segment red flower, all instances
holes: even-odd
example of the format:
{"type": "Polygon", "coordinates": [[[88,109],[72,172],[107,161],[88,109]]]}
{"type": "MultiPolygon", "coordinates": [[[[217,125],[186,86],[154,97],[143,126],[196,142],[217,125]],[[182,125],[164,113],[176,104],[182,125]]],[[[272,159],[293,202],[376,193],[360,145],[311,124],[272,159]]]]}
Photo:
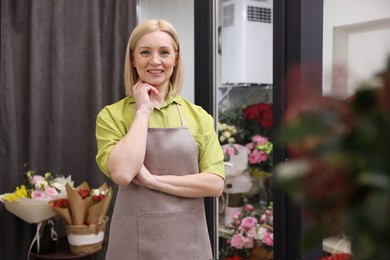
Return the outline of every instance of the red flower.
{"type": "Polygon", "coordinates": [[[96,195],[91,196],[93,197],[92,198],[93,203],[95,203],[95,204],[99,202],[105,198],[105,194],[101,193],[100,193],[96,195]]]}
{"type": "Polygon", "coordinates": [[[86,189],[79,189],[78,192],[79,195],[84,199],[88,197],[89,195],[90,197],[90,190],[86,189]]]}
{"type": "Polygon", "coordinates": [[[254,123],[260,124],[262,127],[267,128],[271,128],[272,126],[272,104],[262,103],[258,103],[260,104],[254,104],[250,105],[243,109],[243,115],[244,119],[248,121],[252,121],[254,123]]]}
{"type": "Polygon", "coordinates": [[[69,203],[68,199],[57,199],[59,200],[55,200],[53,204],[53,207],[58,208],[67,208],[69,207],[69,203]]]}
{"type": "Polygon", "coordinates": [[[245,260],[240,256],[235,255],[236,256],[234,256],[227,258],[222,259],[224,260],[245,260]]]}
{"type": "Polygon", "coordinates": [[[352,255],[347,253],[337,253],[327,257],[321,258],[318,260],[347,260],[352,259],[352,255]]]}

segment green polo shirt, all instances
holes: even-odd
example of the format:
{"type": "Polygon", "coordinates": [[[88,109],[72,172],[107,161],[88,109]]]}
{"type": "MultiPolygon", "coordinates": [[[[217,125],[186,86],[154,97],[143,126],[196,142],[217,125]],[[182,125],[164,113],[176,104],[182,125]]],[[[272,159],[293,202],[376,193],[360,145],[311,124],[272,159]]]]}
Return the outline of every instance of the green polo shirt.
{"type": "MultiPolygon", "coordinates": [[[[224,179],[223,153],[214,127],[214,120],[208,113],[199,106],[195,105],[185,98],[181,96],[172,96],[169,94],[165,103],[160,109],[155,108],[149,120],[149,128],[176,128],[182,126],[180,116],[177,108],[177,104],[180,106],[185,123],[197,144],[199,153],[199,171],[202,173],[211,173],[220,176],[224,179]]],[[[111,105],[104,107],[97,116],[96,125],[96,135],[98,152],[96,158],[97,163],[101,170],[109,177],[107,166],[108,155],[113,147],[127,132],[134,119],[135,111],[135,102],[133,97],[126,97],[121,100],[111,105]]]]}

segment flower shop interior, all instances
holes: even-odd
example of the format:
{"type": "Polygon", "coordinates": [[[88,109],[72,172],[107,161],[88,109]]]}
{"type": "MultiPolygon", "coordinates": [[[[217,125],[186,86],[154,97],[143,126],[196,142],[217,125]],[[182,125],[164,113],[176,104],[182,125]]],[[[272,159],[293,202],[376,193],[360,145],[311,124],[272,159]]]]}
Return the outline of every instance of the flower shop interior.
{"type": "MultiPolygon", "coordinates": [[[[23,1],[1,0],[1,36],[0,177],[0,224],[0,259],[104,259],[109,231],[109,218],[113,210],[117,188],[99,169],[95,162],[96,150],[95,127],[97,113],[105,106],[125,96],[122,61],[130,32],[141,21],[152,18],[166,19],[174,25],[180,37],[185,73],[182,95],[202,107],[214,117],[216,131],[224,153],[225,189],[221,198],[205,198],[206,215],[214,259],[225,260],[298,260],[362,259],[389,260],[390,252],[387,244],[390,238],[390,167],[386,155],[390,154],[388,133],[390,129],[390,1],[386,0],[177,0],[61,1],[41,0],[23,1]],[[96,213],[96,219],[82,217],[82,221],[103,221],[105,226],[99,246],[86,255],[77,255],[77,247],[69,249],[68,231],[60,217],[67,218],[60,210],[63,200],[51,205],[55,210],[43,221],[35,220],[31,209],[42,205],[28,203],[27,211],[20,212],[4,200],[5,195],[25,192],[21,185],[35,173],[37,182],[57,177],[56,182],[67,190],[65,183],[71,183],[90,194],[93,201],[104,205],[96,213]]],[[[79,206],[79,193],[69,202],[79,206]]]]}

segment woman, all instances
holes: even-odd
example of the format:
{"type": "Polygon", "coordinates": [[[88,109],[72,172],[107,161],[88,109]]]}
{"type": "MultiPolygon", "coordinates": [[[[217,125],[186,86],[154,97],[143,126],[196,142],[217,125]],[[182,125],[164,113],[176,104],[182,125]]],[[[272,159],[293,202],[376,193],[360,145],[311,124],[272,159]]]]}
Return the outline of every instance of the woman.
{"type": "Polygon", "coordinates": [[[102,171],[116,183],[119,187],[111,223],[108,249],[106,259],[157,260],[165,259],[174,260],[192,259],[207,260],[212,258],[211,248],[206,224],[203,197],[220,196],[224,188],[223,154],[215,132],[213,118],[201,108],[179,95],[182,85],[182,65],[179,41],[176,31],[171,24],[163,20],[148,20],[138,25],[131,34],[127,47],[124,72],[127,97],[103,109],[98,115],[96,133],[98,147],[97,162],[102,171]]]}

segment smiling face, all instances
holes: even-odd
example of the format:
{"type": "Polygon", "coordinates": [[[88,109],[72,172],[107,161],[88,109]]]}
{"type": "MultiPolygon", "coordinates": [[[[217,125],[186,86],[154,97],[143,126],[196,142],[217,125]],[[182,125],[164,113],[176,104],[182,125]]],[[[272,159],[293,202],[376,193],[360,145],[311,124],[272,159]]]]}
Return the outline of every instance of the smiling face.
{"type": "Polygon", "coordinates": [[[133,52],[132,61],[134,67],[135,67],[140,80],[154,86],[159,89],[168,87],[170,78],[177,63],[177,53],[174,48],[174,42],[172,38],[168,33],[160,31],[154,31],[143,36],[138,41],[133,52]]]}

